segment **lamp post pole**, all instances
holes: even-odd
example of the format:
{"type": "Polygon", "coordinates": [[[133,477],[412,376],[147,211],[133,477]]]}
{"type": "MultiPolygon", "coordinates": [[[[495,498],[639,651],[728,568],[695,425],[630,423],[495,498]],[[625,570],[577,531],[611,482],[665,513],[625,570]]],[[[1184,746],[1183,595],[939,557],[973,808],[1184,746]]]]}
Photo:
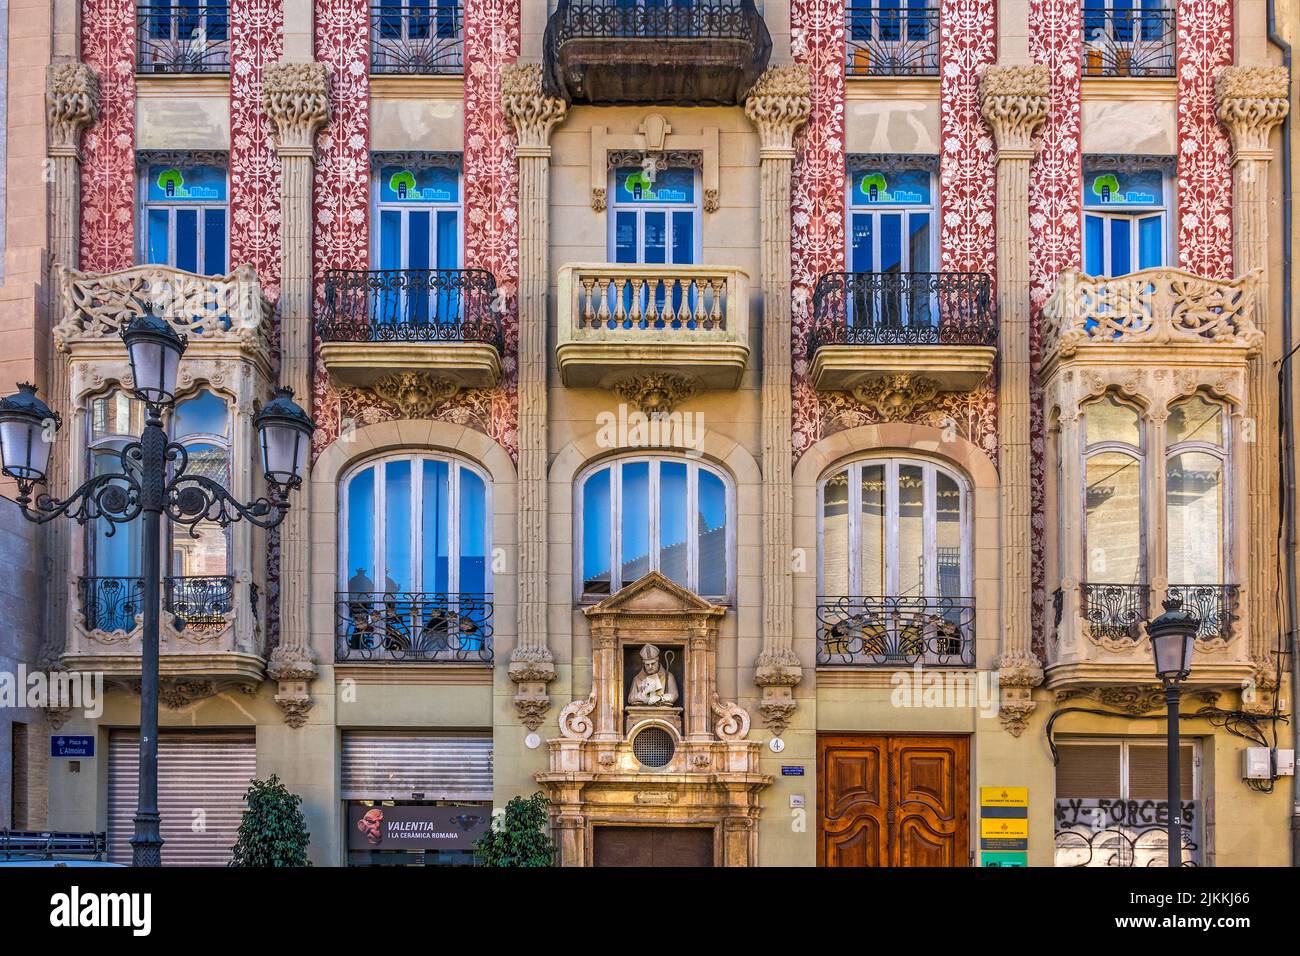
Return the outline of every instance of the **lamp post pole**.
{"type": "Polygon", "coordinates": [[[1167,708],[1167,764],[1168,786],[1167,790],[1168,808],[1168,864],[1171,868],[1182,867],[1181,781],[1180,764],[1179,732],[1180,710],[1180,688],[1178,682],[1170,681],[1165,684],[1165,693],[1167,708]]]}
{"type": "Polygon", "coordinates": [[[163,426],[163,413],[174,401],[178,363],[187,343],[163,318],[147,315],[134,318],[121,332],[131,363],[135,398],[146,406],[146,422],[142,436],[119,451],[121,471],[95,474],[63,501],[33,491],[46,480],[52,444],[61,421],[36,394],[35,386],[23,383],[17,394],[0,399],[0,472],[18,483],[17,503],[25,518],[40,525],[65,514],[82,524],[102,519],[108,522],[107,535],[114,534],[115,526],[141,519],[143,584],[140,731],[138,759],[138,799],[131,842],[133,866],[160,867],[163,844],[158,799],[158,704],[160,677],[160,623],[162,596],[161,521],[165,513],[172,525],[193,530],[203,521],[224,527],[241,519],[267,530],[280,524],[289,510],[289,493],[301,484],[311,434],[315,426],[284,387],[255,414],[263,471],[271,493],[246,504],[236,500],[221,484],[206,475],[187,473],[188,453],[184,445],[169,441],[163,426]]]}
{"type": "Polygon", "coordinates": [[[1154,659],[1156,673],[1163,685],[1167,707],[1167,822],[1168,866],[1182,867],[1181,778],[1179,745],[1180,739],[1180,683],[1189,677],[1193,658],[1195,638],[1202,624],[1198,615],[1184,608],[1181,598],[1174,597],[1164,600],[1164,612],[1146,625],[1154,659]]]}

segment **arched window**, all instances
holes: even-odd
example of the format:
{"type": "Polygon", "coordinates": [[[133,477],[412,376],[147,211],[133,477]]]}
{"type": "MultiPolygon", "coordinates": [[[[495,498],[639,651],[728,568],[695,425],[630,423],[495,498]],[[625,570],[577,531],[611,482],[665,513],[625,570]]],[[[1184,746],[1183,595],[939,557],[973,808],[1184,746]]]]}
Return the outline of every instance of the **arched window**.
{"type": "Polygon", "coordinates": [[[1143,462],[1144,456],[1142,428],[1138,410],[1110,394],[1084,406],[1084,544],[1086,580],[1089,584],[1140,585],[1147,581],[1144,554],[1143,462]]]}
{"type": "MultiPolygon", "coordinates": [[[[82,609],[87,627],[110,632],[132,630],[143,599],[143,581],[141,577],[141,524],[138,520],[117,526],[101,519],[86,526],[87,572],[82,579],[82,609]]],[[[122,472],[120,453],[128,444],[138,441],[144,426],[144,405],[121,389],[90,400],[87,476],[122,472]]]]}
{"type": "Polygon", "coordinates": [[[730,482],[710,466],[686,459],[637,457],[598,466],[579,479],[577,497],[579,598],[599,598],[614,592],[654,570],[698,594],[718,601],[730,598],[733,570],[733,494],[730,482]]]}
{"type": "Polygon", "coordinates": [[[950,666],[974,664],[974,610],[968,481],[943,466],[925,459],[869,458],[838,467],[820,485],[820,574],[818,608],[818,663],[823,664],[894,666],[922,661],[950,666]]]}
{"type": "Polygon", "coordinates": [[[365,463],[346,475],[341,485],[338,623],[338,659],[485,662],[492,661],[491,542],[491,485],[484,475],[473,467],[454,458],[420,453],[391,456],[365,463]]]}

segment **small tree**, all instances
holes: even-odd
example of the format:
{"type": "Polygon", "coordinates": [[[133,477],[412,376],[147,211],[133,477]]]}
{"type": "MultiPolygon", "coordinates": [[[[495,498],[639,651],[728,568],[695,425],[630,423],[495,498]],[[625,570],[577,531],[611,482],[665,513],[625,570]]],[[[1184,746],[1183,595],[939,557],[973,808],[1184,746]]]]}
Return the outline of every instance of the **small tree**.
{"type": "Polygon", "coordinates": [[[508,801],[502,821],[494,821],[493,827],[476,842],[476,851],[483,860],[483,865],[495,867],[549,867],[553,865],[555,847],[548,834],[549,817],[547,809],[549,802],[543,793],[538,792],[527,798],[516,797],[508,801]]]}
{"type": "Polygon", "coordinates": [[[230,865],[236,867],[297,867],[310,866],[306,853],[310,837],[303,814],[300,810],[301,798],[287,789],[274,773],[268,780],[253,780],[245,796],[246,803],[230,865]]]}

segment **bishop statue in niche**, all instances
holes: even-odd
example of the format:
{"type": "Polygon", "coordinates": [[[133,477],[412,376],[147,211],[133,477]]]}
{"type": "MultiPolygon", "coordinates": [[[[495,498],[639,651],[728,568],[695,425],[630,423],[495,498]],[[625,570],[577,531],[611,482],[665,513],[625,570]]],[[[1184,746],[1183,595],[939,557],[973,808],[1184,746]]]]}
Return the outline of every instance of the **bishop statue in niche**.
{"type": "Polygon", "coordinates": [[[679,698],[678,686],[675,678],[661,661],[659,648],[652,644],[645,644],[639,652],[642,662],[641,668],[634,678],[627,700],[627,705],[638,706],[654,706],[671,707],[675,705],[679,698]]]}

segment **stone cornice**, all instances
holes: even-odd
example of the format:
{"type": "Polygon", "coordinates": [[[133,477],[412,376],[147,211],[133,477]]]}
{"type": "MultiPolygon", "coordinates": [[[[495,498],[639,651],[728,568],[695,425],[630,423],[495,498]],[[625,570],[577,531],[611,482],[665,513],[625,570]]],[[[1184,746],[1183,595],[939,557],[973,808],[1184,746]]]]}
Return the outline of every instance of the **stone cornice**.
{"type": "Polygon", "coordinates": [[[1050,104],[1050,74],[1046,65],[1027,66],[989,66],[981,77],[979,91],[982,115],[993,131],[1001,158],[1030,158],[1033,150],[1031,138],[1035,129],[1047,116],[1050,104]]]}
{"type": "Polygon", "coordinates": [[[1234,161],[1239,158],[1269,159],[1271,155],[1268,142],[1272,129],[1284,120],[1289,108],[1289,75],[1286,67],[1243,67],[1222,68],[1216,79],[1217,116],[1230,133],[1234,146],[1234,161]]]}
{"type": "Polygon", "coordinates": [[[52,63],[47,69],[46,107],[50,154],[56,156],[77,156],[78,137],[82,129],[96,121],[99,107],[99,85],[97,76],[91,67],[81,62],[52,63]]]}
{"type": "Polygon", "coordinates": [[[565,118],[568,106],[563,100],[546,96],[542,89],[542,73],[540,64],[514,64],[503,69],[501,73],[501,97],[504,114],[516,132],[518,155],[549,155],[549,138],[552,128],[565,118]]]}
{"type": "Polygon", "coordinates": [[[804,64],[768,68],[759,78],[749,92],[744,103],[745,113],[758,129],[760,140],[760,157],[794,157],[793,138],[798,128],[808,120],[811,112],[811,89],[809,72],[804,64]]]}
{"type": "Polygon", "coordinates": [[[276,129],[279,153],[283,154],[296,151],[309,153],[313,148],[315,132],[329,120],[328,79],[324,64],[312,62],[293,63],[281,62],[267,67],[263,73],[263,105],[276,129]]]}

